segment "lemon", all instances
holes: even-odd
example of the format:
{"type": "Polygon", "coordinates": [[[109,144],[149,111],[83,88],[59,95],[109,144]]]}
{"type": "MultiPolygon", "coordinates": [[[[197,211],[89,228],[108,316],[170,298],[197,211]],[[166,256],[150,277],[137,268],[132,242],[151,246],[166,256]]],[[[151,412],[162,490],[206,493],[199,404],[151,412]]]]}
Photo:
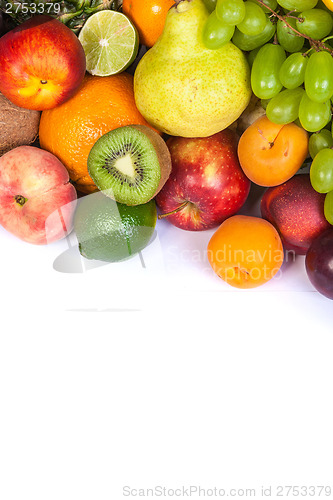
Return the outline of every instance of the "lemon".
{"type": "Polygon", "coordinates": [[[142,205],[128,206],[116,202],[99,191],[81,198],[77,207],[74,218],[74,230],[76,234],[81,255],[89,259],[113,262],[124,260],[136,254],[146,247],[151,239],[156,225],[157,217],[156,205],[154,199],[142,205]]]}
{"type": "Polygon", "coordinates": [[[138,34],[136,28],[128,18],[120,12],[108,10],[104,10],[95,13],[89,17],[80,32],[78,37],[83,47],[86,57],[86,69],[90,74],[98,76],[108,76],[119,73],[127,68],[134,60],[138,51],[138,34]]]}

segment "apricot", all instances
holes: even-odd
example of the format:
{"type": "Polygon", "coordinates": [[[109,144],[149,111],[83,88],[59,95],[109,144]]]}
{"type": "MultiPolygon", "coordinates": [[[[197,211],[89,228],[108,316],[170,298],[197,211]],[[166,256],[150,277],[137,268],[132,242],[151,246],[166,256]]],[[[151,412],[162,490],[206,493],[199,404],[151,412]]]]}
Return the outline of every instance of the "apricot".
{"type": "Polygon", "coordinates": [[[283,262],[284,256],[282,243],[278,232],[270,222],[258,217],[239,215],[235,215],[224,221],[211,237],[207,249],[207,257],[215,273],[227,283],[237,288],[255,288],[265,283],[275,276],[283,262]]]}
{"type": "Polygon", "coordinates": [[[308,134],[305,130],[294,123],[290,123],[285,125],[272,123],[265,115],[260,117],[247,128],[241,136],[238,145],[238,155],[240,164],[246,176],[253,182],[261,186],[269,187],[278,185],[290,179],[299,169],[302,165],[308,154],[308,134]]]}

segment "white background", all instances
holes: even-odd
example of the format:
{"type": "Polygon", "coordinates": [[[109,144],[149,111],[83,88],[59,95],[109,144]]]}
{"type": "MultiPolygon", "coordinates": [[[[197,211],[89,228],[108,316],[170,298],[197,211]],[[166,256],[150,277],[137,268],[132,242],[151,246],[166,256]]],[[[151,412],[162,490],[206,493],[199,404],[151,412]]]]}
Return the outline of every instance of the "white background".
{"type": "Polygon", "coordinates": [[[271,498],[293,498],[275,496],[277,485],[333,485],[333,415],[332,394],[333,302],[314,291],[305,273],[303,256],[284,266],[276,279],[253,291],[232,289],[213,274],[205,257],[205,250],[212,231],[194,233],[178,230],[165,220],[157,222],[157,235],[141,255],[122,263],[97,265],[81,259],[76,246],[75,235],[48,246],[39,247],[22,242],[0,228],[1,254],[0,415],[0,500],[122,500],[124,486],[139,488],[200,486],[204,488],[256,488],[256,498],[261,498],[261,487],[273,486],[271,498]]]}

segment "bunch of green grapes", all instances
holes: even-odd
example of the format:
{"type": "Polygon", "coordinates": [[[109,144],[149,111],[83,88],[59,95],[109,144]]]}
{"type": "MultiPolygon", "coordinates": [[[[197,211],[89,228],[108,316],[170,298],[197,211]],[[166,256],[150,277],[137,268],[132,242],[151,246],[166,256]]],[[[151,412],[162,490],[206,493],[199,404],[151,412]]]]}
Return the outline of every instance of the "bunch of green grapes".
{"type": "Polygon", "coordinates": [[[207,48],[216,49],[231,40],[237,47],[246,52],[251,69],[251,84],[253,93],[260,99],[268,117],[273,123],[284,124],[295,122],[311,134],[309,140],[309,151],[312,161],[310,169],[310,177],[313,188],[321,193],[326,193],[324,210],[327,220],[333,225],[333,142],[332,113],[333,91],[333,49],[329,42],[333,37],[333,13],[325,4],[333,7],[333,0],[204,0],[211,12],[203,31],[203,42],[207,48]]]}
{"type": "MultiPolygon", "coordinates": [[[[203,0],[211,12],[203,30],[203,42],[206,47],[210,49],[215,49],[219,48],[234,38],[257,38],[261,45],[270,39],[273,35],[275,31],[267,16],[269,10],[262,6],[255,0],[244,1],[242,0],[203,0]]],[[[277,6],[277,0],[265,0],[265,3],[273,9],[277,6]]],[[[243,50],[251,50],[251,49],[239,47],[243,50]]]]}

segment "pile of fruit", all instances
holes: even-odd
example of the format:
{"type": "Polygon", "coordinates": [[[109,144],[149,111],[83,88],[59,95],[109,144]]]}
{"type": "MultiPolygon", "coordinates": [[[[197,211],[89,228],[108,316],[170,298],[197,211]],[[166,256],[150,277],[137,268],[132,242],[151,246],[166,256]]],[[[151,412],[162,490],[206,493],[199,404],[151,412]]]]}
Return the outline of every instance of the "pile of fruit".
{"type": "Polygon", "coordinates": [[[325,296],[333,300],[333,146],[332,123],[333,81],[333,1],[328,0],[139,0],[76,2],[9,2],[0,0],[0,225],[29,244],[49,244],[75,231],[81,255],[86,258],[114,262],[130,258],[149,245],[159,218],[183,230],[200,231],[216,228],[207,242],[207,257],[214,272],[228,284],[240,288],[255,288],[272,279],[281,268],[287,252],[305,256],[305,270],[313,286],[325,296]],[[260,203],[261,217],[239,214],[254,185],[263,188],[260,203]]]}

